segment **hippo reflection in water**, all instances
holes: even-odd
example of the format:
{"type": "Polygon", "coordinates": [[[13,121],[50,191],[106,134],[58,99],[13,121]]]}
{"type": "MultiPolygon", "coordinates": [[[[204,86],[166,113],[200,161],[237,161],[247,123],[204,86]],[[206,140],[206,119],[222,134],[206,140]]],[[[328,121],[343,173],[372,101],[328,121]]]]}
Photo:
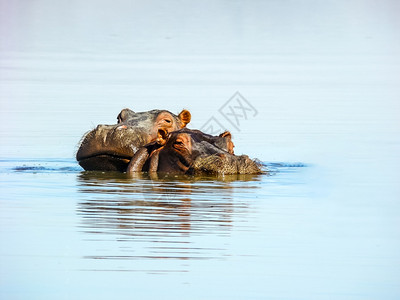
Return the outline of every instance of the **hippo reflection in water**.
{"type": "Polygon", "coordinates": [[[190,111],[182,110],[178,116],[166,110],[154,110],[143,112],[135,112],[129,109],[123,109],[118,116],[118,124],[114,125],[99,125],[93,130],[84,135],[80,144],[76,157],[80,165],[86,170],[118,171],[125,172],[129,163],[136,152],[140,147],[149,143],[157,140],[159,130],[168,133],[183,128],[190,122],[191,116],[190,111]]]}
{"type": "Polygon", "coordinates": [[[163,129],[158,129],[158,136],[157,140],[144,146],[136,152],[127,169],[127,173],[142,172],[140,171],[171,173],[176,174],[261,174],[260,165],[245,155],[234,155],[233,148],[234,146],[231,140],[231,133],[225,132],[218,136],[214,136],[206,134],[198,130],[192,130],[185,128],[169,133],[163,129]]]}

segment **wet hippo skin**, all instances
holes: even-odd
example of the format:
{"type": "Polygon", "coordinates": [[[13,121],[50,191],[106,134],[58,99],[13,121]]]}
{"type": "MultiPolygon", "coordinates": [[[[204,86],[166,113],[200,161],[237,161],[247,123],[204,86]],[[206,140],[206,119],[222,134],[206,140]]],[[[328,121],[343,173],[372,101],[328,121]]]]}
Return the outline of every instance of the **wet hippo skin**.
{"type": "Polygon", "coordinates": [[[261,171],[259,164],[245,155],[235,156],[230,132],[225,132],[218,136],[214,136],[206,134],[198,130],[192,130],[185,128],[169,133],[161,128],[158,132],[158,137],[155,142],[149,143],[138,150],[127,168],[127,172],[131,173],[144,171],[177,174],[259,174],[261,171]]]}
{"type": "Polygon", "coordinates": [[[178,116],[166,110],[154,110],[143,112],[135,112],[129,109],[123,109],[117,117],[118,123],[114,125],[99,125],[94,129],[85,134],[82,138],[76,156],[77,161],[86,170],[117,171],[125,172],[129,163],[136,152],[140,147],[149,143],[156,141],[159,136],[158,131],[161,130],[167,133],[178,130],[186,126],[190,122],[191,116],[190,111],[182,110],[178,116]]]}

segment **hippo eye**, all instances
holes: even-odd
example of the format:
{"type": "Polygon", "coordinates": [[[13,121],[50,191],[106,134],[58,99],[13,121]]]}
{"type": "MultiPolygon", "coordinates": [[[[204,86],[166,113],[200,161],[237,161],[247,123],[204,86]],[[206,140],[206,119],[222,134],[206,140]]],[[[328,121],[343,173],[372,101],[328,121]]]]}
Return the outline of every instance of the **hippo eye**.
{"type": "Polygon", "coordinates": [[[176,140],[174,143],[175,146],[180,147],[184,147],[184,145],[183,141],[179,140],[176,140]]]}
{"type": "Polygon", "coordinates": [[[173,122],[169,119],[164,119],[165,122],[169,124],[169,123],[173,122]]]}

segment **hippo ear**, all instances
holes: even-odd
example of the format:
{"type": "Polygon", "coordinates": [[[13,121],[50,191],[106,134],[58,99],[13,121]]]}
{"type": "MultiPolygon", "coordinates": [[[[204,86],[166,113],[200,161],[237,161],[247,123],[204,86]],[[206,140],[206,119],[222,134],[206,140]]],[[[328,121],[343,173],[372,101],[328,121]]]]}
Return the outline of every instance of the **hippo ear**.
{"type": "Polygon", "coordinates": [[[230,132],[228,131],[226,131],[224,132],[219,135],[219,137],[223,137],[232,138],[232,136],[230,132]]]}
{"type": "Polygon", "coordinates": [[[122,110],[121,111],[117,117],[118,123],[124,122],[127,119],[134,114],[135,114],[135,112],[127,108],[126,108],[122,110]]]}
{"type": "Polygon", "coordinates": [[[184,127],[190,122],[191,118],[191,113],[187,110],[183,109],[185,110],[182,110],[178,116],[182,123],[183,123],[183,127],[184,127]]]}
{"type": "Polygon", "coordinates": [[[234,154],[234,149],[233,149],[235,146],[233,142],[232,141],[232,136],[230,132],[228,131],[226,131],[222,133],[218,136],[221,137],[226,138],[226,145],[228,153],[233,154],[234,154]]]}
{"type": "Polygon", "coordinates": [[[166,143],[168,136],[168,131],[162,128],[160,128],[159,130],[158,128],[157,137],[157,141],[160,145],[164,145],[166,143]]]}

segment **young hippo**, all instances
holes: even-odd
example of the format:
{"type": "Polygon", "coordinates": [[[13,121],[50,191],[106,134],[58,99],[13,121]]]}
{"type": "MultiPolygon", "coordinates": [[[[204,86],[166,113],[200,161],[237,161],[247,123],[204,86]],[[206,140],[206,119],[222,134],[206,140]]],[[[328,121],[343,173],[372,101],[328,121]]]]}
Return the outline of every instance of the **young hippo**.
{"type": "Polygon", "coordinates": [[[211,136],[200,131],[183,128],[183,129],[169,133],[163,130],[159,130],[158,134],[158,138],[155,142],[150,143],[139,149],[131,161],[127,169],[128,173],[144,171],[153,172],[160,172],[177,174],[260,174],[261,170],[259,164],[252,160],[247,155],[235,156],[233,149],[234,146],[231,140],[231,133],[225,132],[218,136],[211,136]]]}
{"type": "Polygon", "coordinates": [[[136,152],[139,148],[157,139],[159,129],[167,133],[178,130],[186,126],[190,122],[191,116],[190,111],[182,110],[178,116],[166,110],[154,110],[143,112],[135,112],[129,109],[122,109],[117,118],[119,122],[115,125],[99,125],[93,130],[85,134],[82,139],[76,155],[76,158],[80,165],[86,170],[118,171],[125,172],[129,163],[136,152]]]}

